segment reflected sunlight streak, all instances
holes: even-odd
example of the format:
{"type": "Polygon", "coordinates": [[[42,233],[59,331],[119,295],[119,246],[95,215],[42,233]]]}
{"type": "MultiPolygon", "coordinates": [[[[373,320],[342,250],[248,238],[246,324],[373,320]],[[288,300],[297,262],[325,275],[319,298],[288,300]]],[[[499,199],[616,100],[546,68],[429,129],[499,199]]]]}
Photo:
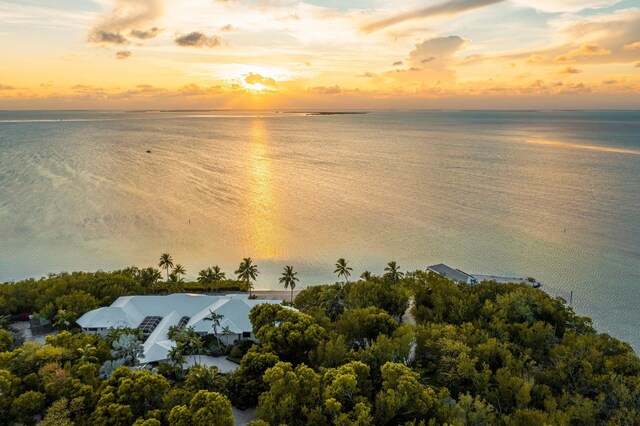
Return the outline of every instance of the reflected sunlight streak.
{"type": "Polygon", "coordinates": [[[578,144],[555,141],[547,140],[527,140],[528,143],[551,146],[565,148],[583,149],[588,150],[604,152],[619,153],[629,154],[640,155],[640,150],[611,147],[578,144]]]}
{"type": "Polygon", "coordinates": [[[250,244],[252,249],[261,259],[273,259],[278,257],[278,251],[276,239],[276,223],[278,216],[277,206],[273,191],[273,175],[271,161],[269,157],[268,136],[266,132],[264,122],[260,117],[252,121],[250,132],[249,160],[247,177],[250,190],[247,225],[245,228],[247,233],[246,237],[250,244]]]}

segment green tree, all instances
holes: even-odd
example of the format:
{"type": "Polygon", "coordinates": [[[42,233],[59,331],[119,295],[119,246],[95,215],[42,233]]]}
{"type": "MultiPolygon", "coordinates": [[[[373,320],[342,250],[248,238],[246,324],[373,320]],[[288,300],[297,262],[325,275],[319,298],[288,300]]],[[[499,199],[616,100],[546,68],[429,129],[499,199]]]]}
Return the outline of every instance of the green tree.
{"type": "Polygon", "coordinates": [[[321,424],[326,422],[322,413],[322,390],[319,375],[310,368],[303,364],[299,365],[294,369],[290,363],[280,362],[265,372],[264,380],[269,390],[260,396],[257,412],[259,418],[273,425],[286,424],[292,426],[298,425],[321,424]]]}
{"type": "Polygon", "coordinates": [[[381,372],[383,381],[381,390],[376,397],[376,408],[375,415],[376,423],[383,425],[390,424],[403,424],[409,421],[414,421],[424,417],[431,408],[435,405],[436,395],[433,389],[425,387],[419,382],[419,375],[404,365],[393,363],[388,363],[382,366],[381,372]]]}
{"type": "Polygon", "coordinates": [[[253,264],[252,258],[244,258],[240,264],[238,270],[234,271],[237,275],[239,280],[244,281],[249,291],[250,297],[253,286],[252,281],[256,280],[259,273],[257,266],[253,264]]]}
{"type": "Polygon", "coordinates": [[[181,405],[173,407],[168,417],[169,425],[174,426],[208,425],[215,426],[232,426],[234,424],[231,405],[228,399],[222,395],[216,392],[211,392],[204,390],[199,390],[191,401],[188,406],[181,405]]]}
{"type": "Polygon", "coordinates": [[[164,397],[170,389],[170,385],[164,377],[146,370],[140,371],[133,371],[126,367],[119,367],[104,383],[95,415],[101,418],[115,410],[123,414],[123,418],[128,418],[128,411],[134,416],[128,424],[132,424],[134,419],[144,417],[153,410],[162,409],[164,397]],[[121,405],[121,407],[110,407],[113,403],[121,405]]]}
{"type": "Polygon", "coordinates": [[[256,406],[258,402],[258,397],[268,389],[263,380],[263,376],[268,369],[276,365],[279,361],[278,357],[273,353],[260,351],[257,346],[253,346],[242,359],[239,368],[233,373],[231,381],[231,394],[234,405],[242,409],[256,406]]]}
{"type": "Polygon", "coordinates": [[[312,318],[305,314],[291,310],[279,305],[265,304],[255,305],[250,312],[250,319],[253,325],[255,334],[263,347],[279,356],[281,360],[298,364],[304,362],[309,362],[309,357],[317,348],[320,343],[328,338],[326,330],[314,322],[312,318]]]}
{"type": "Polygon", "coordinates": [[[69,403],[66,398],[62,398],[55,401],[51,405],[47,410],[43,421],[38,424],[40,426],[73,426],[74,424],[70,417],[71,416],[71,412],[68,407],[69,403]]]}
{"type": "Polygon", "coordinates": [[[160,260],[158,266],[161,268],[165,269],[166,273],[167,281],[169,280],[169,270],[174,267],[173,260],[170,254],[169,253],[165,253],[161,255],[160,260]]]}
{"type": "Polygon", "coordinates": [[[64,310],[75,313],[77,315],[81,315],[99,306],[98,300],[90,294],[81,290],[73,290],[68,294],[62,295],[56,298],[54,304],[59,310],[64,310]]]}
{"type": "Polygon", "coordinates": [[[151,288],[155,294],[157,284],[161,278],[161,273],[156,269],[152,267],[147,268],[143,269],[139,272],[138,277],[141,285],[145,288],[151,288]]]}
{"type": "Polygon", "coordinates": [[[54,319],[53,325],[63,330],[68,330],[74,327],[77,316],[76,313],[62,309],[60,309],[55,316],[54,319]]]}
{"type": "Polygon", "coordinates": [[[348,279],[351,274],[352,270],[352,268],[348,266],[348,262],[344,258],[340,258],[336,263],[334,273],[337,273],[338,278],[343,277],[344,277],[347,283],[350,281],[348,279]]]}
{"type": "Polygon", "coordinates": [[[371,272],[367,271],[364,271],[360,276],[361,279],[365,281],[368,281],[372,279],[372,275],[371,272]]]}
{"type": "Polygon", "coordinates": [[[15,419],[25,424],[34,424],[33,419],[35,415],[42,414],[46,406],[46,395],[40,392],[32,391],[31,390],[21,394],[14,399],[11,405],[11,415],[15,419]]]}
{"type": "Polygon", "coordinates": [[[221,392],[226,390],[226,378],[227,376],[220,374],[218,368],[214,366],[209,367],[201,366],[195,366],[190,368],[185,378],[184,384],[185,388],[196,392],[200,390],[214,391],[221,392]]]}
{"type": "Polygon", "coordinates": [[[335,329],[340,333],[345,336],[350,345],[355,348],[366,348],[382,334],[390,336],[397,327],[397,323],[389,314],[375,307],[369,307],[367,308],[359,308],[347,310],[343,313],[335,324],[335,329]]]}
{"type": "Polygon", "coordinates": [[[297,272],[294,272],[292,266],[285,266],[282,275],[279,279],[279,283],[284,284],[285,289],[291,288],[291,301],[293,301],[293,292],[296,286],[296,282],[300,280],[297,277],[297,272]]]}
{"type": "Polygon", "coordinates": [[[405,275],[399,271],[399,267],[395,261],[390,261],[383,271],[385,271],[384,278],[388,280],[391,284],[395,284],[405,275]]]}
{"type": "Polygon", "coordinates": [[[14,340],[13,335],[9,332],[3,329],[0,329],[0,352],[4,352],[9,350],[13,344],[14,340]]]}

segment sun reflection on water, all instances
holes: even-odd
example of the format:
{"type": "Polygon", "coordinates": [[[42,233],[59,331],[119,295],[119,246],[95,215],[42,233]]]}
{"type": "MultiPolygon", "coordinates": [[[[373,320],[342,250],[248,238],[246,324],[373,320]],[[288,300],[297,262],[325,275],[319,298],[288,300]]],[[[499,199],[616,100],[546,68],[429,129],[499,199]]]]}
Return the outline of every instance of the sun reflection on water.
{"type": "Polygon", "coordinates": [[[250,140],[247,167],[247,177],[250,195],[247,201],[247,224],[244,228],[247,233],[246,238],[250,243],[252,252],[262,259],[273,259],[278,257],[277,233],[276,233],[278,213],[273,184],[273,166],[271,162],[269,146],[269,137],[263,119],[257,118],[252,121],[250,131],[250,140]]]}

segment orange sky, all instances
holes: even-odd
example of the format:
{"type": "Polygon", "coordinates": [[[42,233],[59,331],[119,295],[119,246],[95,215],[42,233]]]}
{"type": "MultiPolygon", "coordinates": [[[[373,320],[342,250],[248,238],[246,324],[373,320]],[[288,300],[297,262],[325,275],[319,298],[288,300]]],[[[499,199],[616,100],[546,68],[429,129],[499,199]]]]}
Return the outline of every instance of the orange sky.
{"type": "Polygon", "coordinates": [[[355,0],[349,2],[334,0],[284,1],[252,0],[11,0],[0,2],[0,51],[4,60],[0,72],[0,109],[65,109],[84,108],[121,109],[226,108],[640,108],[640,0],[539,0],[535,2],[518,0],[355,0]]]}

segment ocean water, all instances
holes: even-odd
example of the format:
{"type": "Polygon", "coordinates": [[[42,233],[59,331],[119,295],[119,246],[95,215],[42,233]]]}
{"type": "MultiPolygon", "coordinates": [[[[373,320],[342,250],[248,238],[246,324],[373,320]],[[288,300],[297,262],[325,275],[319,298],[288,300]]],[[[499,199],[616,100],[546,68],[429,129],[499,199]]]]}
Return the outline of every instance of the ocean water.
{"type": "Polygon", "coordinates": [[[309,115],[301,113],[210,111],[206,112],[0,112],[0,281],[16,280],[53,272],[155,266],[162,252],[170,252],[193,279],[201,268],[217,264],[231,275],[243,257],[252,256],[261,272],[256,288],[280,288],[277,279],[284,265],[294,265],[303,286],[335,281],[333,264],[340,256],[349,260],[356,278],[364,269],[380,274],[388,261],[396,260],[404,271],[443,262],[472,273],[532,276],[543,282],[548,292],[567,298],[573,291],[573,308],[593,318],[597,328],[640,347],[640,112],[520,111],[516,112],[422,111],[377,111],[362,115],[309,115]]]}

